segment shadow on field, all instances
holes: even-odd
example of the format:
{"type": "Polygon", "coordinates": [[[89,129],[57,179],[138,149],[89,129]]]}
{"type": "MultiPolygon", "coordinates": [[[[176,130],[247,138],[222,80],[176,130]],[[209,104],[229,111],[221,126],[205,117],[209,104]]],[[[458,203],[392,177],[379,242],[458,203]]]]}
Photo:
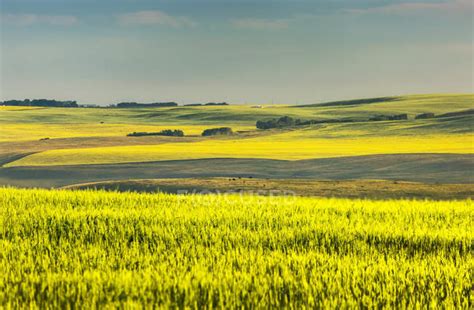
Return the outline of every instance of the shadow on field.
{"type": "Polygon", "coordinates": [[[466,184],[473,183],[472,171],[474,171],[474,155],[470,154],[394,154],[392,155],[376,155],[291,161],[260,159],[206,159],[117,164],[95,165],[28,167],[20,167],[0,168],[0,185],[9,185],[23,187],[60,187],[73,184],[92,182],[116,180],[144,179],[183,178],[240,177],[251,177],[261,179],[302,179],[325,180],[384,180],[451,184],[462,183],[466,184]]]}
{"type": "Polygon", "coordinates": [[[351,198],[388,199],[430,199],[441,200],[464,199],[474,197],[474,186],[470,184],[428,184],[411,182],[389,181],[363,180],[321,181],[316,180],[284,179],[279,180],[246,178],[192,178],[170,179],[133,180],[106,181],[80,184],[63,187],[62,189],[85,190],[100,190],[124,192],[139,192],[154,193],[159,192],[177,194],[199,194],[204,195],[208,194],[221,195],[238,194],[272,196],[285,196],[289,198],[296,196],[307,196],[351,198]]]}

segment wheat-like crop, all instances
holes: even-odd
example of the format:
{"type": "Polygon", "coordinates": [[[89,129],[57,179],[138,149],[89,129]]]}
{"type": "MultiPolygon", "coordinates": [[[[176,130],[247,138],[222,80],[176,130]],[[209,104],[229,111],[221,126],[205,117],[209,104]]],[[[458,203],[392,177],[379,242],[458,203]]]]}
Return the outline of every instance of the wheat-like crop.
{"type": "Polygon", "coordinates": [[[421,307],[472,308],[474,300],[473,284],[474,252],[474,209],[471,201],[421,201],[399,200],[387,201],[280,197],[146,194],[87,191],[23,190],[3,187],[0,191],[0,308],[34,308],[161,307],[184,308],[270,308],[280,307],[303,308],[375,307],[404,308],[421,307]]]}

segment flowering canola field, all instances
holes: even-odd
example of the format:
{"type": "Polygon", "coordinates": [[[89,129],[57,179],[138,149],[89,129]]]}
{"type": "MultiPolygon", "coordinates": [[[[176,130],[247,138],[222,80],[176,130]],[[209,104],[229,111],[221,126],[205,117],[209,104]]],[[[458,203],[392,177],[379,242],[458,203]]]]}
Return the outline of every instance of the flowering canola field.
{"type": "Polygon", "coordinates": [[[134,162],[145,162],[165,160],[176,160],[210,158],[262,158],[286,160],[293,160],[379,154],[428,153],[448,153],[469,154],[474,152],[474,134],[454,135],[389,136],[383,137],[328,138],[308,138],[306,132],[298,132],[298,131],[254,138],[230,139],[225,140],[213,139],[198,142],[180,143],[166,143],[157,145],[137,146],[120,146],[50,150],[30,155],[6,165],[7,167],[22,166],[76,165],[87,164],[108,164],[134,162]]]}
{"type": "Polygon", "coordinates": [[[139,307],[143,305],[153,305],[162,307],[259,308],[290,306],[294,308],[309,307],[392,307],[472,308],[474,301],[473,283],[474,253],[474,208],[471,200],[449,201],[367,200],[279,197],[146,194],[91,191],[58,191],[0,188],[0,307],[12,308],[39,307],[139,307]]]}

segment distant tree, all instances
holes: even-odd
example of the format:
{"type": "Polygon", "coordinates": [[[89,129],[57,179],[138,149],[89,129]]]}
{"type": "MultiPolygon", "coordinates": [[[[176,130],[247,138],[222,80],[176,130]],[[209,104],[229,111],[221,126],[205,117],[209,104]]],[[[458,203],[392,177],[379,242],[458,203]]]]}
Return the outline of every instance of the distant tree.
{"type": "Polygon", "coordinates": [[[222,128],[217,128],[207,129],[202,132],[202,136],[206,136],[221,135],[232,135],[233,133],[232,129],[228,127],[220,127],[222,128]]]}
{"type": "Polygon", "coordinates": [[[210,102],[203,105],[208,106],[222,106],[229,105],[228,103],[224,102],[210,102]]]}
{"type": "Polygon", "coordinates": [[[79,106],[76,101],[60,101],[49,99],[27,99],[23,100],[9,100],[2,102],[2,105],[7,106],[26,106],[47,107],[79,107],[79,106]]]}
{"type": "Polygon", "coordinates": [[[181,130],[173,130],[167,129],[159,132],[158,135],[169,136],[183,137],[184,136],[184,132],[181,130]]]}
{"type": "Polygon", "coordinates": [[[265,121],[260,120],[256,122],[256,127],[259,129],[264,129],[281,128],[294,126],[298,124],[302,124],[300,120],[295,120],[291,117],[287,116],[283,116],[278,119],[272,119],[265,121]]]}
{"type": "Polygon", "coordinates": [[[398,115],[377,115],[370,118],[369,117],[369,121],[378,121],[397,120],[408,120],[408,114],[400,114],[398,115]]]}
{"type": "Polygon", "coordinates": [[[294,126],[295,124],[295,120],[292,118],[288,116],[283,116],[277,120],[277,123],[278,127],[287,127],[294,126]]]}
{"type": "Polygon", "coordinates": [[[393,115],[391,118],[391,120],[408,120],[408,114],[401,114],[397,115],[393,115]]]}
{"type": "Polygon", "coordinates": [[[435,114],[433,113],[421,113],[423,114],[419,114],[415,116],[415,119],[425,119],[434,118],[435,116],[435,114]]]}
{"type": "Polygon", "coordinates": [[[267,127],[267,123],[266,121],[258,120],[256,123],[256,127],[259,129],[268,129],[267,127]]]}
{"type": "Polygon", "coordinates": [[[184,132],[181,130],[175,130],[168,129],[158,132],[134,132],[126,135],[129,136],[133,137],[148,136],[167,136],[182,137],[184,136],[184,132]]]}
{"type": "Polygon", "coordinates": [[[173,107],[178,106],[178,103],[174,102],[165,102],[147,103],[127,102],[121,102],[116,105],[117,108],[140,108],[159,107],[173,107]]]}

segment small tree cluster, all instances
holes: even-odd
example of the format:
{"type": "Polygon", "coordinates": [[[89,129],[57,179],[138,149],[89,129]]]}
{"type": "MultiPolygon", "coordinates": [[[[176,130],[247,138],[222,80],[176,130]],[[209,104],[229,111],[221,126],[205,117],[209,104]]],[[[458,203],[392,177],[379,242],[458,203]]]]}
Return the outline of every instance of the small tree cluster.
{"type": "Polygon", "coordinates": [[[233,133],[232,129],[228,127],[220,127],[222,128],[217,128],[207,129],[202,132],[202,136],[206,136],[223,135],[232,135],[233,133]]]}
{"type": "Polygon", "coordinates": [[[369,121],[380,121],[397,120],[408,120],[408,115],[406,114],[400,114],[398,115],[379,115],[369,118],[369,121]]]}
{"type": "Polygon", "coordinates": [[[277,119],[273,119],[265,121],[259,120],[261,121],[257,121],[256,126],[259,129],[264,129],[279,128],[296,126],[301,124],[301,120],[297,119],[296,120],[289,116],[284,116],[282,117],[277,119]]]}
{"type": "Polygon", "coordinates": [[[428,119],[436,117],[434,113],[421,113],[423,114],[419,114],[415,116],[415,119],[428,119]]]}
{"type": "Polygon", "coordinates": [[[184,132],[181,130],[173,130],[167,129],[159,132],[159,135],[168,136],[175,136],[180,137],[184,136],[184,132]]]}

